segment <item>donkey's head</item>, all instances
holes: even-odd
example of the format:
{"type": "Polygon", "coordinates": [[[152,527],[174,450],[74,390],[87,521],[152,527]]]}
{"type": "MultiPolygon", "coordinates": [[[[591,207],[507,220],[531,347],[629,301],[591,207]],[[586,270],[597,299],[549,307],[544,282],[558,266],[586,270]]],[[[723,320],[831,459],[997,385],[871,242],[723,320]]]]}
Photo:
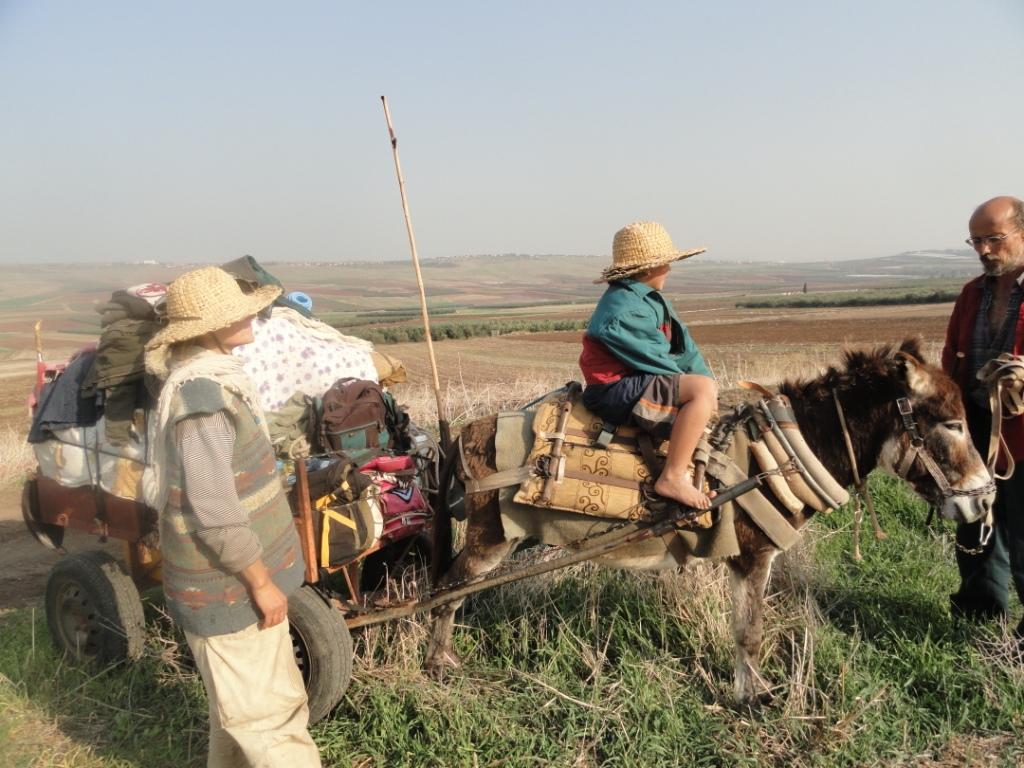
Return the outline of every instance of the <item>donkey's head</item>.
{"type": "Polygon", "coordinates": [[[848,353],[848,369],[874,370],[883,377],[876,382],[876,391],[888,393],[888,403],[880,403],[883,420],[892,428],[882,442],[877,465],[907,481],[918,494],[934,506],[942,517],[959,522],[971,522],[984,518],[989,522],[995,495],[991,474],[972,442],[967,428],[965,411],[959,388],[942,370],[924,361],[917,339],[908,339],[897,349],[883,347],[865,355],[848,353]]]}

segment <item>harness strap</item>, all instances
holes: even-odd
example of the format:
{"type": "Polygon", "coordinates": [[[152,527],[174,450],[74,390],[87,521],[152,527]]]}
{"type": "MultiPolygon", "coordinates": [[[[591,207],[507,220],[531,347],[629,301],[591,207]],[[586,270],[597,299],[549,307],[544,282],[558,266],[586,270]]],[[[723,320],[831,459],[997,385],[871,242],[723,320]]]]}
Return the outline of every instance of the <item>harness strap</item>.
{"type": "Polygon", "coordinates": [[[531,475],[531,467],[523,466],[497,472],[482,479],[476,479],[470,471],[464,453],[463,437],[461,433],[454,443],[458,454],[465,479],[464,493],[469,494],[481,493],[520,484],[531,475]]]}
{"type": "Polygon", "coordinates": [[[874,530],[875,539],[881,539],[888,538],[879,523],[868,484],[867,479],[861,477],[844,412],[836,390],[832,388],[832,394],[851,466],[852,473],[856,490],[854,517],[854,559],[858,561],[862,559],[859,545],[860,525],[862,518],[861,497],[869,513],[874,530]]]}
{"type": "Polygon", "coordinates": [[[897,476],[905,479],[910,468],[920,453],[919,449],[911,443],[904,453],[900,463],[896,470],[897,476]]]}
{"type": "Polygon", "coordinates": [[[664,467],[664,460],[657,453],[650,435],[646,433],[642,433],[637,436],[636,442],[642,457],[651,473],[652,477],[656,479],[661,473],[664,467]]]}
{"type": "MultiPolygon", "coordinates": [[[[635,437],[629,434],[621,434],[617,431],[607,431],[608,424],[602,426],[602,431],[594,441],[598,445],[605,448],[612,446],[610,445],[632,447],[635,443],[635,437]],[[607,441],[602,443],[602,439],[607,435],[607,441]]],[[[583,440],[591,440],[591,434],[583,430],[567,428],[563,432],[563,437],[572,437],[583,440]]],[[[537,436],[550,438],[555,436],[544,433],[537,436]]]]}
{"type": "Polygon", "coordinates": [[[835,389],[833,389],[832,394],[840,424],[848,456],[850,460],[852,473],[855,485],[859,490],[862,484],[857,462],[843,409],[835,389]]]}
{"type": "Polygon", "coordinates": [[[467,482],[476,480],[470,471],[465,458],[463,447],[463,437],[461,432],[455,442],[455,446],[458,454],[463,472],[467,482]]]}
{"type": "MultiPolygon", "coordinates": [[[[786,550],[798,541],[799,535],[786,518],[756,487],[733,500],[748,514],[754,524],[781,550],[786,550]]],[[[716,449],[709,450],[707,473],[727,487],[746,481],[748,477],[730,457],[716,449]]]]}
{"type": "Polygon", "coordinates": [[[541,431],[537,433],[537,437],[548,440],[560,440],[564,441],[566,435],[570,433],[569,429],[556,432],[551,432],[541,431]]]}
{"type": "Polygon", "coordinates": [[[794,450],[783,430],[778,424],[767,403],[763,400],[758,402],[758,406],[765,417],[771,431],[782,446],[787,456],[799,473],[804,482],[808,485],[815,495],[819,497],[826,506],[831,509],[837,509],[841,504],[827,494],[818,481],[806,469],[794,450]]]}
{"type": "Polygon", "coordinates": [[[533,475],[532,469],[528,466],[523,466],[494,473],[480,480],[472,479],[467,479],[465,483],[465,494],[471,494],[481,493],[515,485],[519,485],[533,475]]]}
{"type": "Polygon", "coordinates": [[[602,423],[601,431],[595,441],[597,445],[603,448],[607,448],[611,443],[613,441],[616,429],[616,425],[606,421],[602,423]]]}
{"type": "MultiPolygon", "coordinates": [[[[1013,414],[1003,417],[1003,400],[1006,388],[1007,378],[999,375],[1004,369],[1009,368],[1011,364],[1006,364],[996,369],[988,380],[988,392],[991,415],[991,424],[986,463],[990,472],[995,479],[1004,480],[1011,478],[1015,468],[1015,462],[1010,452],[1002,432],[1001,426],[1004,418],[1012,418],[1013,414]],[[1001,449],[1005,457],[1007,466],[1005,474],[996,473],[996,463],[1001,449]]],[[[1015,367],[1019,369],[1019,362],[1015,367]]]]}
{"type": "Polygon", "coordinates": [[[541,494],[541,501],[545,504],[550,503],[555,490],[555,485],[560,482],[564,464],[563,448],[565,431],[568,424],[571,412],[577,396],[582,388],[578,382],[570,382],[566,387],[566,393],[561,403],[558,421],[556,429],[556,435],[552,442],[550,457],[556,471],[550,474],[544,484],[541,494]]]}

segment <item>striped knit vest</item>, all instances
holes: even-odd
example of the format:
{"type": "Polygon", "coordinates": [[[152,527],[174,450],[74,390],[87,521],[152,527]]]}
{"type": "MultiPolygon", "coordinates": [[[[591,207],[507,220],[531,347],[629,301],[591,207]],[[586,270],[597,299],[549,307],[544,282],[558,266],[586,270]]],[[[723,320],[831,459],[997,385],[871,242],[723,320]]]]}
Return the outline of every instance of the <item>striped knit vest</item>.
{"type": "MultiPolygon", "coordinates": [[[[212,380],[200,378],[183,383],[175,397],[165,439],[173,441],[177,422],[188,416],[227,411],[237,432],[231,462],[239,500],[249,514],[249,525],[263,547],[262,559],[276,585],[288,596],[302,584],[304,571],[299,542],[288,503],[283,491],[271,444],[250,409],[241,399],[212,380]]],[[[169,452],[169,496],[160,518],[163,582],[169,613],[185,631],[201,636],[221,635],[245,629],[260,618],[240,577],[221,570],[212,562],[195,535],[197,521],[183,494],[181,458],[173,444],[169,452]]]]}

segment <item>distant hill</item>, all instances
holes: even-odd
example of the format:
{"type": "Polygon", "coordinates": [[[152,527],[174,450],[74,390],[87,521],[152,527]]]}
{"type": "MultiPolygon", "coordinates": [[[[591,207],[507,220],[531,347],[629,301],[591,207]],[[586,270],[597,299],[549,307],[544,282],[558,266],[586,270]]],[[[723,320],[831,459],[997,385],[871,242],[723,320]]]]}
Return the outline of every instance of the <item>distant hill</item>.
{"type": "MultiPolygon", "coordinates": [[[[953,289],[980,272],[976,257],[969,251],[923,250],[870,259],[790,263],[756,261],[738,262],[699,256],[676,265],[665,288],[668,294],[753,296],[800,292],[805,284],[811,292],[887,287],[953,289]]],[[[490,256],[483,255],[423,260],[422,270],[429,302],[436,307],[488,307],[593,303],[600,295],[604,285],[592,283],[608,264],[608,256],[506,254],[490,256]]],[[[168,282],[196,265],[140,264],[51,264],[7,267],[0,291],[0,309],[10,321],[23,312],[32,317],[51,314],[73,319],[90,334],[98,319],[93,308],[117,289],[148,281],[168,282]]],[[[303,290],[313,297],[319,312],[331,314],[414,308],[419,305],[414,271],[409,261],[329,263],[287,263],[267,261],[265,265],[290,290],[303,290]]]]}

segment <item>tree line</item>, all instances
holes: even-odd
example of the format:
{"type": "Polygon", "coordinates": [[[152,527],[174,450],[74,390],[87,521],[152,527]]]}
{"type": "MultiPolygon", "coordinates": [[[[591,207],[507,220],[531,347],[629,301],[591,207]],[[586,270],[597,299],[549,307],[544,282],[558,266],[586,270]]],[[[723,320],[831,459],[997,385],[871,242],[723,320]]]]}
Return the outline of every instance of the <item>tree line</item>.
{"type": "Polygon", "coordinates": [[[954,301],[959,294],[959,290],[936,290],[928,292],[918,292],[895,295],[864,294],[858,295],[806,295],[795,297],[757,299],[736,302],[737,308],[814,308],[901,305],[944,303],[954,301]]]}
{"type": "MultiPolygon", "coordinates": [[[[586,327],[588,321],[580,319],[571,320],[514,320],[436,325],[431,326],[431,338],[436,341],[447,339],[462,339],[485,336],[504,335],[515,333],[531,333],[581,330],[586,327]]],[[[423,341],[425,337],[424,327],[420,326],[394,326],[390,327],[373,327],[359,331],[357,335],[376,344],[382,344],[423,341]]]]}

